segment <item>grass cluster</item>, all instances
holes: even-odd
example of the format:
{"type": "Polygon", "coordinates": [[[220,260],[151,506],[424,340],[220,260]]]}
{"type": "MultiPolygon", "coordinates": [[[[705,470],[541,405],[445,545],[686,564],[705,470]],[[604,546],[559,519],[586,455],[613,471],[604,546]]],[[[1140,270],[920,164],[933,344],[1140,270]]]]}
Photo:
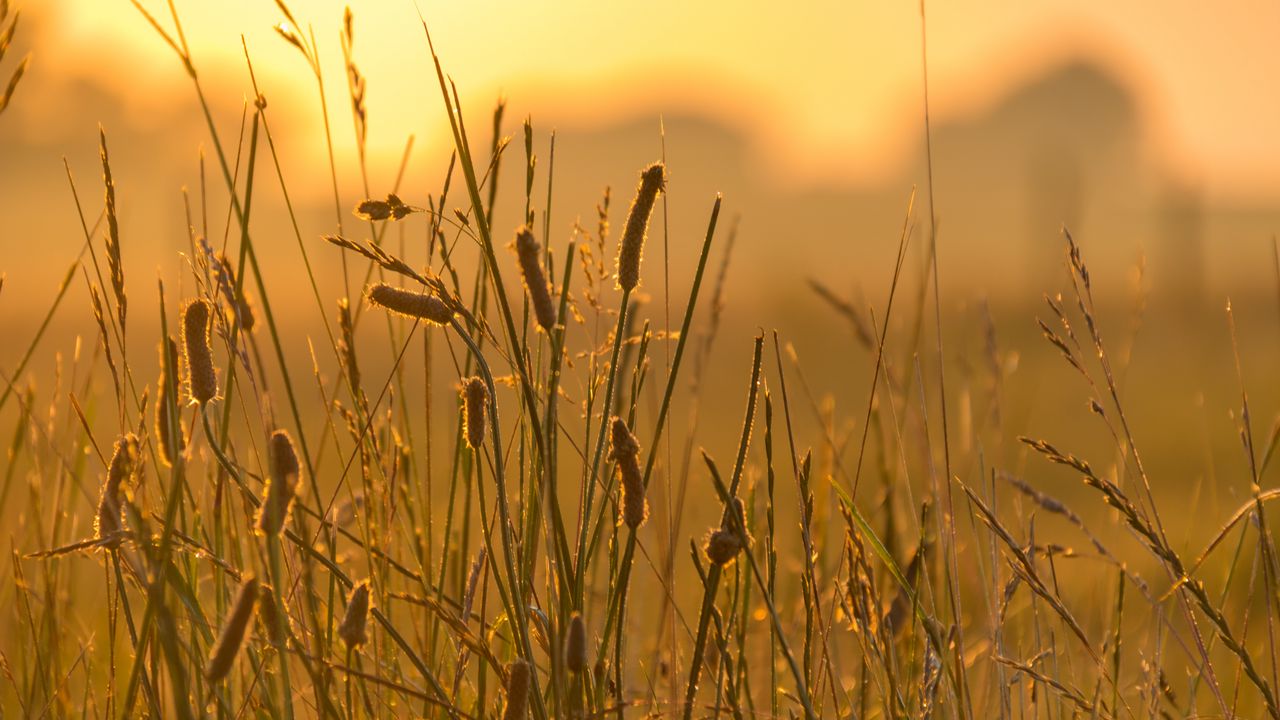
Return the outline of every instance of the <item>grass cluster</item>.
{"type": "MultiPolygon", "coordinates": [[[[100,135],[104,203],[96,221],[81,211],[84,246],[16,367],[5,372],[0,409],[15,421],[0,486],[0,506],[20,506],[2,618],[0,709],[30,717],[782,717],[1277,717],[1277,558],[1263,505],[1280,493],[1259,487],[1280,433],[1256,448],[1242,386],[1240,428],[1253,494],[1200,551],[1170,537],[1136,442],[1079,245],[1066,233],[1070,293],[1049,298],[1041,331],[1082,385],[1114,452],[1105,471],[1045,439],[1022,438],[1023,455],[1079,476],[1106,513],[1079,512],[1010,468],[993,465],[955,419],[1000,416],[1001,360],[992,340],[985,369],[944,364],[936,253],[930,246],[914,305],[898,296],[917,222],[908,207],[883,313],[867,312],[817,286],[832,314],[813,319],[837,335],[847,323],[870,361],[865,405],[847,425],[813,395],[799,361],[777,332],[740,339],[741,363],[711,368],[733,235],[720,232],[721,198],[710,198],[695,268],[672,267],[655,248],[669,172],[662,161],[637,170],[637,187],[616,240],[607,190],[595,225],[562,241],[551,228],[552,172],[540,186],[532,122],[524,122],[523,216],[496,218],[500,169],[512,163],[499,103],[488,147],[473,146],[456,89],[431,51],[455,149],[437,192],[398,187],[374,194],[363,160],[367,114],[349,10],[341,37],[365,198],[354,208],[341,200],[331,132],[326,122],[337,233],[307,238],[294,215],[266,100],[256,88],[234,144],[218,132],[176,10],[164,22],[135,5],[185,68],[208,125],[215,169],[229,197],[222,243],[210,236],[205,192],[193,208],[183,298],[157,286],[158,327],[140,327],[127,288],[107,134],[100,135]],[[87,287],[97,339],[44,398],[22,380],[51,319],[75,281],[87,287]],[[294,231],[301,265],[287,270],[260,265],[251,218],[261,181],[279,185],[294,231]],[[309,293],[324,327],[304,366],[284,340],[271,300],[300,286],[309,293]],[[684,272],[690,288],[669,328],[640,296],[684,272]],[[954,371],[989,379],[984,412],[948,406],[954,371]],[[729,404],[698,408],[708,372],[740,373],[742,392],[729,404]],[[692,438],[709,421],[738,428],[722,464],[692,438]],[[322,282],[313,261],[322,252],[341,257],[341,282],[322,282]],[[159,373],[144,377],[138,348],[157,347],[159,373]],[[442,417],[436,397],[457,398],[442,417]],[[671,437],[677,412],[688,435],[671,437]]],[[[329,118],[316,43],[281,1],[279,35],[297,49],[317,83],[322,116],[329,118]]]]}

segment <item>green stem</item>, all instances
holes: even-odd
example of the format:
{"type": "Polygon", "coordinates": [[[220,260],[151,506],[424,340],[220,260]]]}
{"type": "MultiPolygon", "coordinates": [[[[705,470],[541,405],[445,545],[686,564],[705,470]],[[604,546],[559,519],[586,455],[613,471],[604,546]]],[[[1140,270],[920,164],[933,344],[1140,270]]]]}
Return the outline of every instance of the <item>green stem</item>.
{"type": "Polygon", "coordinates": [[[587,559],[587,542],[591,529],[591,512],[609,424],[621,348],[626,325],[631,290],[625,289],[622,295],[607,376],[604,401],[600,405],[602,409],[596,444],[590,473],[586,479],[586,485],[583,490],[583,499],[575,574],[576,587],[575,608],[582,609],[585,590],[585,570],[587,559]]]}
{"type": "Polygon", "coordinates": [[[286,580],[283,569],[279,536],[271,535],[267,537],[268,552],[273,588],[272,597],[277,618],[278,632],[271,639],[276,648],[280,672],[280,680],[285,717],[289,720],[293,719],[292,690],[289,674],[287,647],[287,634],[285,630],[287,623],[282,592],[286,580]]]}

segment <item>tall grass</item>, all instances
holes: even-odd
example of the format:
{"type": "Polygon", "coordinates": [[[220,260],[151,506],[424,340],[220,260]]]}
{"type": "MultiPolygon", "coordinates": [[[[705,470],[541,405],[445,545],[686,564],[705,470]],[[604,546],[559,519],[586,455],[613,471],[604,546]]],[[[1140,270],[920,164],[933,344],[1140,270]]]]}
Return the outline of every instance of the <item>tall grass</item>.
{"type": "Polygon", "coordinates": [[[802,318],[828,337],[828,361],[869,370],[824,380],[859,387],[867,402],[844,414],[819,395],[785,328],[744,338],[721,329],[733,232],[720,233],[720,214],[733,198],[708,197],[705,227],[661,227],[664,252],[643,254],[653,212],[682,186],[663,160],[635,170],[638,184],[619,238],[610,239],[610,190],[597,210],[598,226],[559,233],[550,219],[554,136],[542,195],[534,121],[525,119],[524,212],[510,219],[495,210],[509,140],[500,101],[487,149],[473,143],[461,98],[422,24],[454,150],[436,192],[377,178],[364,163],[368,110],[350,9],[341,36],[364,196],[344,201],[319,60],[322,46],[281,0],[279,36],[300,52],[317,83],[336,216],[332,232],[308,236],[294,211],[267,100],[255,83],[235,138],[215,119],[174,3],[163,19],[134,6],[179,59],[203,114],[226,208],[199,193],[199,217],[226,213],[225,241],[216,247],[205,222],[191,224],[184,274],[148,293],[122,259],[129,239],[120,225],[107,129],[100,132],[103,210],[93,226],[68,170],[89,256],[76,258],[15,367],[4,370],[0,409],[12,423],[0,499],[14,522],[0,646],[0,709],[15,716],[580,718],[615,717],[1277,717],[1279,566],[1266,505],[1280,493],[1261,487],[1280,433],[1257,446],[1238,353],[1241,445],[1248,460],[1247,498],[1200,549],[1175,535],[1144,460],[1080,244],[1065,230],[1067,296],[1048,296],[1042,336],[1082,385],[1111,457],[1092,463],[1048,439],[1021,436],[999,423],[1003,353],[989,330],[981,364],[957,363],[945,337],[932,192],[919,276],[909,266],[918,236],[915,194],[908,201],[885,296],[868,305],[813,284],[830,313],[802,318]],[[86,286],[95,339],[44,392],[28,379],[30,362],[77,276],[86,286]],[[292,266],[261,263],[255,245],[264,163],[273,170],[297,244],[292,266]],[[324,332],[299,352],[275,300],[301,286],[309,288],[307,318],[324,332]],[[1084,481],[1091,510],[1068,505],[1043,480],[1053,465],[1084,481]],[[671,238],[701,237],[695,266],[682,267],[667,256],[671,238]],[[736,445],[695,449],[705,424],[732,425],[736,445]],[[733,398],[703,398],[710,372],[746,382],[733,398]],[[678,328],[647,302],[660,291],[676,310],[678,328]],[[989,387],[986,415],[973,411],[973,387],[989,387]],[[154,328],[137,319],[150,302],[160,311],[154,328]],[[144,375],[154,345],[158,372],[144,375]]]}

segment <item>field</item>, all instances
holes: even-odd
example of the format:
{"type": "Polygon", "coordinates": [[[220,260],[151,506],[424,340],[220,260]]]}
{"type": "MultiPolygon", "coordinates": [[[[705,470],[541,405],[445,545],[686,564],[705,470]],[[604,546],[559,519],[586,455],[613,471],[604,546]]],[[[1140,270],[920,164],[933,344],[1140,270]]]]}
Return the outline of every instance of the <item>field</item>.
{"type": "MultiPolygon", "coordinates": [[[[205,134],[183,196],[185,238],[140,261],[123,231],[125,174],[110,128],[100,129],[93,175],[66,171],[75,254],[0,257],[0,272],[57,278],[37,294],[0,279],[0,534],[9,544],[0,577],[0,717],[604,718],[609,717],[985,718],[1280,717],[1280,562],[1273,532],[1280,393],[1274,378],[1280,245],[1267,246],[1263,286],[1152,295],[1143,254],[1122,262],[1067,226],[1058,231],[1051,280],[1030,294],[969,292],[1004,280],[949,243],[934,195],[931,145],[922,186],[903,186],[896,227],[863,256],[878,279],[855,292],[798,249],[794,266],[733,279],[753,249],[737,242],[752,213],[730,197],[690,191],[658,125],[647,163],[600,172],[628,178],[583,207],[561,208],[554,132],[496,105],[464,108],[429,19],[420,23],[431,63],[412,72],[436,94],[450,149],[445,163],[410,173],[374,173],[365,162],[369,113],[350,9],[340,39],[348,96],[318,98],[324,141],[304,151],[328,158],[326,234],[294,206],[286,154],[302,152],[273,123],[278,106],[250,79],[239,118],[221,112],[183,30],[181,6],[121,5],[167,49],[205,134]],[[350,110],[353,138],[326,124],[334,106],[350,110]],[[335,143],[355,152],[355,165],[335,160],[335,143]]],[[[7,56],[17,12],[0,3],[0,124],[24,99],[24,63],[7,56]]],[[[321,46],[280,0],[278,38],[298,57],[302,83],[321,84],[321,46]]]]}

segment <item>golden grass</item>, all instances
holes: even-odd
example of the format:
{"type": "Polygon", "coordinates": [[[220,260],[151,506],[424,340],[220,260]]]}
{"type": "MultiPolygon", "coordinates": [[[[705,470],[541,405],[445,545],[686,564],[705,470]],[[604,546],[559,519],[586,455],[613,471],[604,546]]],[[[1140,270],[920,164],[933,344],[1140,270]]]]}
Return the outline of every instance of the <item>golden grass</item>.
{"type": "Polygon", "coordinates": [[[802,364],[787,327],[750,338],[721,323],[731,242],[716,232],[724,198],[713,198],[695,266],[640,264],[653,212],[669,187],[665,162],[645,167],[620,238],[611,238],[607,189],[594,226],[559,235],[547,218],[553,181],[541,192],[533,120],[525,121],[524,210],[511,218],[499,211],[505,105],[496,106],[488,149],[473,144],[457,92],[426,35],[456,151],[436,190],[377,186],[363,154],[370,111],[355,60],[354,12],[344,14],[342,43],[365,201],[342,200],[317,43],[280,0],[281,35],[314,73],[333,179],[336,234],[309,237],[286,201],[299,259],[289,270],[259,264],[249,211],[270,179],[289,197],[266,102],[255,85],[239,142],[217,131],[174,5],[164,23],[137,6],[190,73],[227,199],[224,248],[192,233],[180,301],[158,288],[159,327],[136,321],[147,295],[127,296],[115,186],[104,130],[98,137],[104,184],[101,230],[83,224],[90,265],[76,262],[0,398],[1,417],[14,420],[0,495],[11,509],[12,601],[0,604],[0,713],[6,716],[574,718],[634,717],[1103,718],[1211,716],[1278,718],[1280,575],[1265,484],[1280,428],[1256,446],[1238,353],[1238,432],[1246,461],[1235,512],[1205,525],[1211,504],[1172,507],[1140,449],[1129,399],[1079,243],[1065,232],[1067,286],[1038,322],[1046,350],[1084,390],[1075,409],[1089,427],[1064,439],[1042,439],[1034,428],[1076,414],[1055,404],[1021,426],[1007,419],[1006,358],[989,319],[972,353],[944,346],[935,237],[912,275],[908,248],[922,233],[909,203],[887,294],[872,307],[811,282],[832,317],[803,315],[824,336],[823,356],[802,364]],[[48,394],[26,380],[27,365],[78,269],[88,292],[94,346],[48,394]],[[272,309],[305,276],[315,304],[306,321],[272,309]],[[670,294],[669,275],[689,294],[670,298],[678,328],[635,289],[670,294]],[[707,314],[702,284],[713,253],[720,267],[707,314]],[[837,405],[823,386],[855,394],[857,406],[837,405]],[[494,238],[514,231],[514,256],[498,253],[494,238]],[[740,390],[708,395],[724,375],[740,390]],[[733,352],[714,347],[722,329],[733,352]]]}

